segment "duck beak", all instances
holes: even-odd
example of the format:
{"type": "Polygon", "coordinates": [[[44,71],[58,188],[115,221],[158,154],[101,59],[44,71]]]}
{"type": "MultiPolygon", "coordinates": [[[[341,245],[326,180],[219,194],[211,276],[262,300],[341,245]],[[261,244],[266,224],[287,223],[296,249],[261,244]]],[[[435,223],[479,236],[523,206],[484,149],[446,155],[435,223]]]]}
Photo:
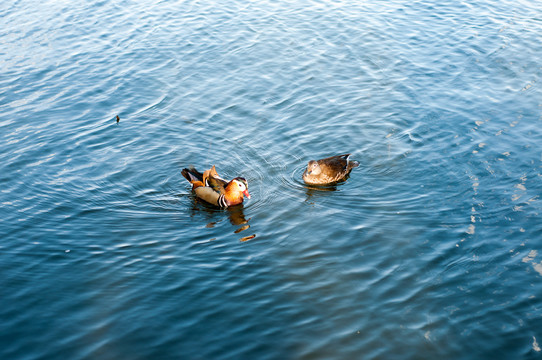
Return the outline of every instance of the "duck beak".
{"type": "Polygon", "coordinates": [[[250,195],[247,189],[243,191],[243,194],[249,199],[250,199],[250,195]]]}

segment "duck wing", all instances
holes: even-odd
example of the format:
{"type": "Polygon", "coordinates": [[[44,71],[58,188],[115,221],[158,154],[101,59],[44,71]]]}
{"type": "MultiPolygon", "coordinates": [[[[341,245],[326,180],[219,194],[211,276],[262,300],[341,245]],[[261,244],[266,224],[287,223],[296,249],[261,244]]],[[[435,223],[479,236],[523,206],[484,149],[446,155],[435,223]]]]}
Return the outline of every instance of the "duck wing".
{"type": "Polygon", "coordinates": [[[220,194],[224,194],[225,192],[225,188],[228,183],[228,182],[218,177],[209,176],[206,180],[207,180],[207,185],[211,188],[216,192],[220,194]]]}
{"type": "Polygon", "coordinates": [[[348,164],[349,166],[348,158],[351,154],[345,154],[343,155],[339,155],[319,160],[318,159],[318,163],[323,173],[333,177],[346,172],[350,170],[348,164]]]}
{"type": "Polygon", "coordinates": [[[215,166],[213,165],[210,169],[205,171],[203,174],[203,178],[202,182],[205,184],[207,184],[207,178],[208,180],[211,176],[212,177],[220,179],[220,177],[217,172],[215,166]]]}

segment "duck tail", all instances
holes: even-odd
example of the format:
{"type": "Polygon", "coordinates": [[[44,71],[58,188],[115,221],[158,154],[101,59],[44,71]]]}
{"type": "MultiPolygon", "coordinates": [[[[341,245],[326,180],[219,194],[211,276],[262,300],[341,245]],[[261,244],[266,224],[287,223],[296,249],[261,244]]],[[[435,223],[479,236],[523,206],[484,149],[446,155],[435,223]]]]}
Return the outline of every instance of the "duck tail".
{"type": "Polygon", "coordinates": [[[198,188],[196,187],[204,186],[203,181],[203,174],[202,174],[194,168],[190,167],[191,168],[185,168],[181,170],[181,174],[193,185],[193,189],[198,188]]]}
{"type": "Polygon", "coordinates": [[[346,160],[347,160],[348,166],[351,169],[355,167],[357,167],[361,164],[358,161],[354,160],[352,160],[349,158],[351,154],[349,153],[341,156],[346,160]]]}

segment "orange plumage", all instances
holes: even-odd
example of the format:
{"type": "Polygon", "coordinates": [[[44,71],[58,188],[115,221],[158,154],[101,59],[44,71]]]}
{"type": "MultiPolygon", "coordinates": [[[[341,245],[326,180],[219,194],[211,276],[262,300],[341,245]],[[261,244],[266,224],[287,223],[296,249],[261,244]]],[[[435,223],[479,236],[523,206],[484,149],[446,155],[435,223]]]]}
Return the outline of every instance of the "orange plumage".
{"type": "Polygon", "coordinates": [[[182,175],[192,184],[192,189],[195,193],[197,197],[207,202],[220,207],[227,207],[242,204],[245,196],[250,199],[250,195],[248,191],[248,183],[244,178],[240,177],[235,178],[229,182],[219,177],[214,165],[209,170],[205,170],[203,174],[193,168],[187,169],[186,168],[181,171],[182,175]]]}

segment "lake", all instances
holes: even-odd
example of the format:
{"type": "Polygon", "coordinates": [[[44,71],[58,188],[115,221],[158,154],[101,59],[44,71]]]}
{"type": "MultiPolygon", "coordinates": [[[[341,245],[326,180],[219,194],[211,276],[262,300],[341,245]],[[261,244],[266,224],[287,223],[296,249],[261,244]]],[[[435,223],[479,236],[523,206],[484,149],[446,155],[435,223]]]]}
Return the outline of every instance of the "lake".
{"type": "Polygon", "coordinates": [[[0,359],[539,359],[542,355],[542,79],[542,8],[537,1],[484,0],[435,2],[326,0],[276,1],[97,1],[19,0],[0,5],[0,338],[0,359]],[[246,177],[251,195],[242,206],[219,210],[196,199],[180,170],[191,165],[203,171],[214,165],[223,178],[246,177]],[[308,161],[349,152],[360,164],[345,182],[326,188],[307,187],[300,179],[308,161]]]}

